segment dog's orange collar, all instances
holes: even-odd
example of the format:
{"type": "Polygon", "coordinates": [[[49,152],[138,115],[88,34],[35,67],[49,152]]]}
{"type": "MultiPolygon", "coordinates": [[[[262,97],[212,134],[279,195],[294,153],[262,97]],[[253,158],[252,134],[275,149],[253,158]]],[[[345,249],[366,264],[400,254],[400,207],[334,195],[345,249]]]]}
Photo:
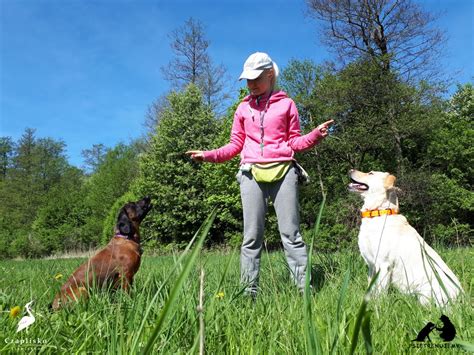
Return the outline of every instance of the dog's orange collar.
{"type": "Polygon", "coordinates": [[[386,215],[394,215],[398,214],[398,211],[394,209],[384,209],[380,210],[370,210],[361,212],[361,217],[364,218],[369,218],[381,216],[386,215]]]}

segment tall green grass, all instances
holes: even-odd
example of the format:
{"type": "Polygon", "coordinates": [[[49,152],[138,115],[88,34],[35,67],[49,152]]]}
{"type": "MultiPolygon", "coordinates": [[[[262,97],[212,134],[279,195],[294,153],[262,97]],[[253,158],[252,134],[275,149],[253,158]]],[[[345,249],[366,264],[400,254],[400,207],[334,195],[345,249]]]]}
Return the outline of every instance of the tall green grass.
{"type": "MultiPolygon", "coordinates": [[[[309,354],[313,354],[318,355],[322,353],[321,342],[312,318],[312,301],[311,296],[312,288],[310,284],[311,282],[311,272],[307,272],[305,280],[304,299],[304,306],[305,312],[304,312],[306,347],[306,352],[309,354]]],[[[313,255],[314,239],[318,235],[320,223],[323,212],[326,199],[325,193],[323,197],[320,207],[309,247],[308,260],[308,270],[311,270],[313,255]]]]}
{"type": "MultiPolygon", "coordinates": [[[[17,334],[16,327],[20,317],[11,319],[7,312],[1,313],[0,338],[0,353],[98,353],[102,354],[157,353],[198,353],[200,341],[199,333],[204,334],[205,353],[214,354],[294,354],[315,353],[330,354],[363,353],[386,354],[409,353],[443,354],[461,352],[450,343],[448,348],[411,348],[417,333],[429,320],[439,324],[440,311],[434,307],[421,307],[414,297],[403,295],[393,290],[375,300],[368,300],[366,267],[358,252],[340,252],[332,254],[321,254],[316,250],[312,254],[312,290],[301,295],[292,283],[283,252],[266,253],[262,254],[261,291],[255,301],[243,294],[239,279],[239,251],[230,254],[202,252],[201,245],[214,216],[210,216],[184,254],[164,257],[145,257],[129,294],[119,291],[112,293],[99,290],[93,293],[88,301],[51,314],[47,307],[63,281],[83,260],[76,259],[52,260],[0,261],[0,307],[5,311],[16,305],[22,306],[32,299],[36,299],[33,309],[37,321],[27,330],[17,334]],[[199,309],[199,288],[203,285],[203,308],[199,309]],[[53,277],[60,272],[65,277],[58,281],[53,277]],[[200,279],[201,269],[205,271],[203,283],[200,279]],[[32,344],[39,339],[41,344],[32,344]]],[[[457,327],[457,341],[468,347],[474,342],[474,313],[472,308],[473,280],[473,249],[437,249],[462,282],[466,295],[450,308],[443,311],[457,327]]],[[[432,333],[433,344],[442,344],[441,339],[432,333]]]]}

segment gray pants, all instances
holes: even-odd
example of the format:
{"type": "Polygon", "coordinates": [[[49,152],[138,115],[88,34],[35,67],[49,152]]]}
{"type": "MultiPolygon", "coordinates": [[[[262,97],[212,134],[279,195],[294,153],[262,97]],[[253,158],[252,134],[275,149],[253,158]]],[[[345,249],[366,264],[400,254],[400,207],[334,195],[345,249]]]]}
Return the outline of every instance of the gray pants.
{"type": "Polygon", "coordinates": [[[257,292],[262,244],[263,240],[268,198],[272,199],[277,217],[279,230],[285,253],[292,277],[296,285],[300,290],[304,289],[307,260],[307,253],[305,244],[299,231],[298,177],[292,165],[283,179],[276,182],[270,183],[257,183],[250,172],[238,172],[237,179],[240,184],[241,196],[243,208],[244,234],[241,250],[241,282],[247,286],[246,291],[253,294],[257,292]]]}

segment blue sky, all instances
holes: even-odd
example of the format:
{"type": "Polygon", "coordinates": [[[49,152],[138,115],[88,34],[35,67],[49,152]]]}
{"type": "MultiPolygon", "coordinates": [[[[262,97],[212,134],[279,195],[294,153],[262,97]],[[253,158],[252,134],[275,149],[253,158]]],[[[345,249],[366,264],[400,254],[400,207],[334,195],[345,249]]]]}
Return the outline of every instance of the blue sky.
{"type": "MultiPolygon", "coordinates": [[[[167,35],[190,17],[204,22],[207,37],[210,41],[209,53],[215,62],[223,64],[234,79],[239,76],[244,59],[253,51],[266,51],[283,68],[290,59],[311,59],[318,63],[334,58],[318,40],[317,23],[305,15],[306,8],[303,0],[252,1],[149,0],[0,0],[0,135],[18,139],[26,127],[35,128],[38,137],[49,137],[66,141],[69,162],[77,166],[82,166],[81,151],[99,143],[111,147],[120,142],[127,142],[144,134],[143,122],[148,106],[159,96],[168,91],[168,83],[162,79],[160,68],[168,63],[172,56],[167,35]]],[[[419,0],[422,6],[431,11],[445,11],[438,23],[439,27],[447,32],[448,40],[440,63],[445,74],[460,83],[472,82],[474,74],[474,0],[419,0]]]]}

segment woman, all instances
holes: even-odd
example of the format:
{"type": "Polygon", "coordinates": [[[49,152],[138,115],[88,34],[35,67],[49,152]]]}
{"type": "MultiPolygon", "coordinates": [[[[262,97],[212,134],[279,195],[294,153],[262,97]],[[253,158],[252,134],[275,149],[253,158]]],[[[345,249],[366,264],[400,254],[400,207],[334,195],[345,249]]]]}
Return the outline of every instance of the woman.
{"type": "Polygon", "coordinates": [[[256,295],[258,283],[260,260],[268,198],[272,199],[277,216],[279,229],[286,256],[294,281],[300,290],[304,289],[307,260],[307,250],[299,230],[298,179],[298,169],[294,162],[294,153],[310,149],[328,135],[328,129],[334,120],[327,121],[306,135],[301,135],[298,113],[294,102],[282,91],[275,91],[275,86],[279,71],[277,66],[266,53],[256,52],[248,57],[239,80],[246,79],[250,93],[239,105],[235,113],[229,144],[217,149],[209,151],[192,150],[187,152],[193,160],[218,163],[228,161],[241,152],[241,161],[237,179],[240,185],[243,212],[244,230],[243,243],[241,249],[241,282],[246,285],[246,291],[252,295],[256,295]]]}

